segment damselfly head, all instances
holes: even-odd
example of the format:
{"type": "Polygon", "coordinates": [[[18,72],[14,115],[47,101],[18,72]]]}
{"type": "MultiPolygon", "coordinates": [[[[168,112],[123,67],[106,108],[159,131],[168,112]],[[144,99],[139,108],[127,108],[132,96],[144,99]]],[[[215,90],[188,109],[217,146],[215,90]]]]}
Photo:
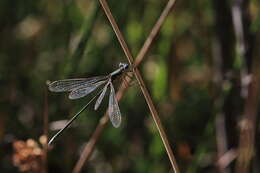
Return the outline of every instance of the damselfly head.
{"type": "Polygon", "coordinates": [[[121,63],[120,61],[119,66],[119,68],[122,68],[124,70],[128,69],[129,65],[126,63],[121,63]]]}

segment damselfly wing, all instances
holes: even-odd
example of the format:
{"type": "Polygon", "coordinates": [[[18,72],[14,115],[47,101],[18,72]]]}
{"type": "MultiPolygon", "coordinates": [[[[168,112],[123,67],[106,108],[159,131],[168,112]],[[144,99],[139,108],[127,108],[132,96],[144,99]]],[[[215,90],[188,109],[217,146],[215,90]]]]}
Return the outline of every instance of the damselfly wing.
{"type": "Polygon", "coordinates": [[[49,84],[49,90],[53,92],[64,92],[68,91],[69,92],[73,90],[74,89],[96,83],[100,81],[105,80],[109,78],[108,74],[107,76],[100,76],[88,78],[83,78],[71,79],[67,79],[55,81],[49,84]]]}
{"type": "Polygon", "coordinates": [[[49,84],[49,90],[53,92],[70,92],[69,94],[69,98],[72,99],[78,99],[86,96],[94,91],[98,88],[104,85],[103,89],[100,90],[97,95],[94,96],[77,114],[75,114],[61,130],[53,136],[49,142],[49,144],[51,144],[55,138],[59,136],[80,114],[81,112],[85,110],[88,105],[98,96],[99,96],[95,104],[95,105],[94,109],[97,110],[101,103],[106,93],[108,86],[110,87],[109,103],[108,110],[109,117],[113,126],[116,128],[120,127],[121,121],[121,115],[117,100],[116,101],[115,91],[112,83],[114,79],[115,79],[127,69],[128,69],[128,64],[124,63],[119,63],[119,68],[116,70],[105,76],[100,76],[88,78],[68,79],[55,81],[49,84]]]}
{"type": "Polygon", "coordinates": [[[105,81],[100,81],[92,84],[90,84],[86,86],[79,87],[74,89],[70,92],[69,97],[71,99],[76,99],[81,98],[87,95],[92,92],[100,86],[105,83],[107,82],[105,81]]]}
{"type": "Polygon", "coordinates": [[[101,103],[104,97],[107,90],[107,88],[109,84],[108,82],[103,89],[102,92],[98,98],[95,105],[94,109],[97,110],[101,103]]]}
{"type": "Polygon", "coordinates": [[[114,88],[111,82],[110,83],[110,90],[111,88],[109,99],[109,104],[108,111],[109,117],[114,127],[118,128],[120,126],[121,122],[121,115],[118,104],[117,100],[116,100],[114,88]]]}

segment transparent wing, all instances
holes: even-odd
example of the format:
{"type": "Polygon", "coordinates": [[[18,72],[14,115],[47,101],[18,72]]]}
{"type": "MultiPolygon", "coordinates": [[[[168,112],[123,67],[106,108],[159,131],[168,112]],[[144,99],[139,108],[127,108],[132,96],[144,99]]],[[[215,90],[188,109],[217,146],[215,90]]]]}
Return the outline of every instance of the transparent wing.
{"type": "Polygon", "coordinates": [[[91,84],[95,83],[101,80],[104,80],[108,78],[108,76],[98,76],[96,77],[86,78],[68,79],[55,81],[49,84],[49,90],[53,92],[60,92],[71,91],[75,89],[76,88],[87,86],[91,84]]]}
{"type": "Polygon", "coordinates": [[[102,92],[98,98],[95,104],[95,105],[94,109],[97,110],[101,103],[104,97],[107,90],[107,88],[109,83],[107,83],[104,87],[102,92]]]}
{"type": "Polygon", "coordinates": [[[90,84],[89,84],[86,86],[80,87],[73,90],[71,92],[69,95],[69,99],[77,99],[85,96],[92,92],[101,85],[107,82],[105,79],[104,81],[100,81],[96,83],[90,84]]]}
{"type": "Polygon", "coordinates": [[[111,82],[110,81],[110,86],[111,90],[109,98],[109,105],[108,112],[110,120],[111,120],[112,124],[115,128],[118,128],[120,126],[121,122],[121,115],[117,100],[116,100],[114,87],[113,86],[111,82]]]}

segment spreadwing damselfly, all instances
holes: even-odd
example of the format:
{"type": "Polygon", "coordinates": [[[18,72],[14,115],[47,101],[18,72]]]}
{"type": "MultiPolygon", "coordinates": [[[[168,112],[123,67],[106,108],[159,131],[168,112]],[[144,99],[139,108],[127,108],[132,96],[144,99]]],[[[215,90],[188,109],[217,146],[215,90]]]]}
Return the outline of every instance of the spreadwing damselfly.
{"type": "Polygon", "coordinates": [[[93,102],[97,96],[99,96],[96,101],[94,108],[96,110],[98,109],[106,93],[108,86],[110,89],[109,100],[108,113],[110,120],[112,124],[115,128],[119,127],[121,123],[121,115],[117,100],[116,101],[115,90],[112,83],[115,79],[125,71],[129,68],[128,64],[124,63],[119,63],[119,68],[116,70],[107,75],[103,76],[98,76],[89,78],[85,78],[67,79],[55,81],[48,84],[49,90],[53,92],[70,92],[69,95],[69,99],[78,99],[86,96],[98,88],[102,86],[104,87],[76,114],[67,122],[65,126],[61,129],[52,137],[48,143],[49,145],[60,135],[61,135],[64,130],[79,116],[81,112],[85,110],[91,102],[93,102]]]}

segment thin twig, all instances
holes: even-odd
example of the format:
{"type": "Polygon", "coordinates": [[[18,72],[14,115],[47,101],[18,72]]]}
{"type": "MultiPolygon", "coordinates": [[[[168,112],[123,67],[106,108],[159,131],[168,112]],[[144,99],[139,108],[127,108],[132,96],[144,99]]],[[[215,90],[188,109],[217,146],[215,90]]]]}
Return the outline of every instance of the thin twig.
{"type": "MultiPolygon", "coordinates": [[[[167,4],[156,23],[152,29],[143,46],[139,52],[135,61],[134,66],[137,67],[141,62],[144,58],[152,44],[155,38],[158,34],[162,25],[169,14],[171,10],[174,6],[176,0],[169,0],[167,4]]],[[[93,151],[96,143],[100,136],[105,126],[109,119],[107,113],[105,113],[105,115],[100,119],[99,123],[96,128],[89,141],[84,148],[84,149],[73,171],[75,173],[76,173],[80,172],[84,164],[89,158],[93,151]]],[[[118,91],[116,95],[117,95],[117,100],[120,101],[125,92],[129,85],[125,85],[121,84],[121,86],[118,91]]],[[[128,84],[131,80],[130,78],[125,78],[126,83],[128,84]]]]}
{"type": "Polygon", "coordinates": [[[258,89],[259,85],[257,80],[253,79],[250,83],[248,87],[248,96],[246,100],[244,116],[240,124],[240,138],[238,152],[238,159],[236,165],[236,172],[239,173],[243,173],[250,172],[250,164],[252,159],[254,155],[255,145],[254,147],[255,139],[256,122],[257,110],[257,103],[258,89]]]}
{"type": "Polygon", "coordinates": [[[244,21],[242,16],[243,14],[242,10],[243,3],[244,5],[243,0],[235,0],[233,1],[232,10],[232,16],[235,36],[236,38],[236,58],[240,60],[235,60],[238,62],[240,61],[239,67],[240,69],[241,82],[242,86],[241,89],[241,93],[243,98],[246,98],[248,93],[248,83],[244,83],[243,81],[246,77],[247,78],[249,70],[246,63],[246,53],[246,47],[247,41],[245,37],[245,29],[243,26],[244,21]]]}
{"type": "MultiPolygon", "coordinates": [[[[45,88],[44,91],[44,104],[43,121],[43,133],[45,138],[48,139],[48,133],[49,121],[48,114],[49,110],[48,105],[48,95],[47,88],[45,88]]],[[[43,152],[42,159],[43,173],[47,173],[48,168],[47,159],[48,147],[47,143],[43,143],[43,152]]]]}
{"type": "Polygon", "coordinates": [[[220,39],[220,34],[217,35],[217,39],[214,39],[213,44],[213,54],[214,66],[213,70],[214,74],[214,81],[216,93],[214,99],[214,107],[216,114],[215,120],[216,136],[217,158],[222,161],[215,165],[218,173],[230,173],[230,171],[228,167],[227,166],[223,166],[223,162],[227,160],[226,159],[219,159],[221,158],[227,158],[223,156],[228,152],[228,146],[226,129],[226,125],[225,123],[226,119],[225,114],[223,111],[225,101],[227,96],[230,91],[230,88],[225,87],[229,84],[229,81],[225,81],[221,69],[223,67],[223,63],[222,58],[223,50],[220,45],[221,44],[220,39]]]}
{"type": "Polygon", "coordinates": [[[163,11],[158,19],[156,23],[152,29],[143,46],[137,56],[135,60],[135,67],[139,66],[139,65],[147,53],[153,42],[156,36],[159,32],[161,28],[162,25],[166,19],[166,18],[169,14],[172,9],[176,3],[176,0],[169,0],[163,11]]]}
{"type": "Polygon", "coordinates": [[[250,18],[246,12],[249,7],[249,1],[243,0],[235,0],[232,5],[232,16],[234,28],[234,32],[236,37],[237,51],[237,57],[240,58],[241,64],[240,63],[241,83],[242,84],[241,91],[242,97],[246,99],[245,104],[244,113],[240,125],[240,136],[238,152],[238,157],[235,170],[238,173],[245,173],[250,172],[250,164],[252,160],[254,151],[255,133],[255,128],[257,109],[257,101],[258,83],[253,73],[251,75],[250,72],[256,70],[254,69],[251,70],[252,67],[246,63],[246,59],[253,59],[248,52],[253,44],[250,42],[249,31],[249,22],[250,18]]]}
{"type": "Polygon", "coordinates": [[[97,141],[97,140],[100,136],[108,121],[109,120],[108,115],[106,112],[105,115],[100,119],[99,123],[91,137],[91,138],[88,142],[84,148],[84,149],[79,159],[76,164],[76,165],[73,170],[73,173],[79,173],[83,167],[83,166],[87,159],[88,160],[92,153],[95,145],[97,141]]]}
{"type": "Polygon", "coordinates": [[[232,149],[229,150],[223,154],[219,159],[218,157],[217,163],[218,167],[221,167],[223,171],[224,169],[230,165],[230,163],[236,159],[238,154],[236,150],[232,149]]]}

